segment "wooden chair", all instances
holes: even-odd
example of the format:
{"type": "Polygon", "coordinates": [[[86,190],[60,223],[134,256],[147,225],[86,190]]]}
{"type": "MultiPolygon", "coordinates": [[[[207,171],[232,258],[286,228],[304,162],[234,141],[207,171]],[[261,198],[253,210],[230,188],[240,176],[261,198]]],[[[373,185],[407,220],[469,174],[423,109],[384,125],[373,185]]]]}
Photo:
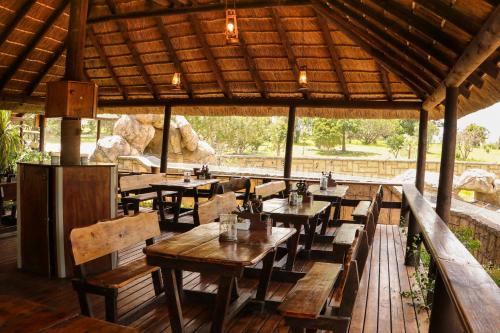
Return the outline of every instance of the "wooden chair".
{"type": "Polygon", "coordinates": [[[256,186],[254,192],[256,197],[260,196],[264,199],[274,196],[278,196],[283,197],[283,194],[286,189],[286,185],[285,181],[274,181],[266,183],[256,186]]]}
{"type": "Polygon", "coordinates": [[[236,194],[233,192],[228,192],[223,194],[217,195],[213,198],[207,201],[200,203],[195,203],[194,214],[194,221],[195,225],[199,225],[213,222],[218,221],[221,214],[229,214],[235,211],[238,206],[236,194]]]}
{"type": "Polygon", "coordinates": [[[301,279],[297,283],[287,295],[278,309],[285,319],[286,324],[290,327],[292,332],[312,332],[318,330],[324,330],[336,332],[347,332],[352,314],[362,272],[368,256],[369,247],[366,241],[366,233],[361,231],[359,240],[353,250],[351,259],[347,267],[343,280],[340,285],[343,291],[339,307],[326,306],[340,271],[335,270],[335,264],[316,262],[308,273],[301,279]]]}
{"type": "Polygon", "coordinates": [[[146,265],[145,258],[137,260],[109,271],[89,276],[86,271],[86,265],[93,260],[134,245],[145,240],[147,245],[154,244],[154,237],[161,235],[156,211],[151,213],[144,213],[136,215],[98,223],[86,227],[73,229],[70,234],[70,239],[77,278],[72,280],[73,286],[78,295],[82,314],[92,317],[92,310],[88,297],[89,293],[100,295],[105,297],[106,321],[117,322],[117,297],[119,289],[151,273],[155,294],[159,295],[162,291],[159,267],[146,265]]]}
{"type": "Polygon", "coordinates": [[[241,200],[244,206],[248,202],[250,193],[251,183],[250,178],[233,178],[228,181],[219,184],[218,193],[222,193],[221,194],[229,192],[235,192],[237,200],[241,200]]]}
{"type": "MultiPolygon", "coordinates": [[[[162,173],[156,174],[143,174],[129,175],[120,177],[119,183],[121,196],[121,201],[124,213],[127,216],[131,207],[135,214],[139,213],[139,207],[141,202],[153,200],[153,208],[156,209],[157,194],[150,186],[150,184],[166,181],[166,174],[162,173]]],[[[163,191],[162,193],[164,197],[176,195],[176,191],[163,191]]]]}

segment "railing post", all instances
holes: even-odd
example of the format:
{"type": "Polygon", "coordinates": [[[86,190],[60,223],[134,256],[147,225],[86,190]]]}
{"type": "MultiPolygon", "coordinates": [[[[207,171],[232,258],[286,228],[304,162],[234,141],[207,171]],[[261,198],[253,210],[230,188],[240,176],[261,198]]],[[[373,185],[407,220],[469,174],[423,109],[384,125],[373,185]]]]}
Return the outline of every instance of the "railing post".
{"type": "Polygon", "coordinates": [[[418,237],[420,232],[418,226],[418,224],[412,213],[410,208],[409,208],[405,194],[403,191],[402,199],[401,218],[405,219],[407,227],[407,237],[405,259],[405,265],[410,265],[416,267],[418,266],[420,261],[419,250],[422,241],[418,237]]]}
{"type": "Polygon", "coordinates": [[[429,333],[452,332],[463,332],[464,330],[457,314],[457,310],[448,294],[445,286],[440,274],[437,272],[435,284],[434,294],[429,326],[429,333]]]}

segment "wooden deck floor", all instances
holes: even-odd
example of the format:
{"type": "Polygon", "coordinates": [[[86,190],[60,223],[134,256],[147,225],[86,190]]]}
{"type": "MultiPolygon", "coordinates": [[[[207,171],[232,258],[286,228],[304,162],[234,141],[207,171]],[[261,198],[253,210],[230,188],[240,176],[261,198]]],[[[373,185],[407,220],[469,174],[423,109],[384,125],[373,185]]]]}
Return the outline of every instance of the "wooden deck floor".
{"type": "MultiPolygon", "coordinates": [[[[413,283],[413,269],[403,265],[404,237],[397,226],[379,225],[369,259],[364,271],[350,329],[352,333],[363,332],[428,332],[428,315],[426,311],[417,311],[410,300],[401,297],[400,291],[409,291],[413,283]]],[[[72,313],[79,312],[77,299],[68,280],[52,280],[17,271],[15,264],[16,246],[16,237],[0,239],[0,293],[22,297],[72,313]]],[[[247,311],[240,314],[228,323],[228,332],[289,332],[281,317],[276,314],[264,314],[247,311]]],[[[119,313],[123,315],[154,295],[149,276],[119,291],[119,313]]],[[[159,304],[151,311],[130,325],[146,332],[170,332],[168,313],[165,304],[159,304]]],[[[201,303],[188,303],[184,308],[187,332],[195,332],[209,321],[210,316],[209,305],[201,303]]],[[[184,288],[211,292],[217,289],[215,276],[201,276],[197,273],[184,272],[184,288]]],[[[280,301],[292,286],[290,283],[272,282],[269,289],[268,297],[280,301]]],[[[143,255],[139,246],[120,252],[121,263],[138,258],[143,255]]],[[[98,298],[93,298],[94,309],[98,317],[103,317],[103,302],[98,298]]],[[[251,279],[244,279],[239,283],[242,289],[254,288],[258,281],[251,279]]],[[[296,269],[306,271],[312,263],[305,261],[298,261],[296,269]]],[[[171,237],[170,233],[165,233],[162,237],[171,237]]]]}

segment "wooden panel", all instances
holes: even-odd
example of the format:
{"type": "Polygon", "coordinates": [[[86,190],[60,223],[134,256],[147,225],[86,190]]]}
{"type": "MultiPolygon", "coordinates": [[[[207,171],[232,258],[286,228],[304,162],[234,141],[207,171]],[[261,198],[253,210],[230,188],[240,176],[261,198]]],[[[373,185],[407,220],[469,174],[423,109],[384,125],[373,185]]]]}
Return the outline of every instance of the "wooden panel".
{"type": "Polygon", "coordinates": [[[160,173],[158,174],[144,174],[138,175],[124,176],[120,177],[120,191],[125,192],[139,189],[143,189],[149,187],[153,183],[161,182],[166,181],[166,177],[164,173],[160,173]]]}
{"type": "Polygon", "coordinates": [[[220,214],[229,214],[235,211],[238,206],[236,195],[234,192],[228,192],[220,195],[216,195],[217,207],[217,211],[220,217],[220,214]]]}
{"type": "Polygon", "coordinates": [[[359,216],[360,217],[368,216],[368,214],[371,202],[369,201],[360,201],[352,213],[352,216],[355,217],[359,216]]]}
{"type": "Polygon", "coordinates": [[[100,286],[106,288],[121,288],[132,282],[137,280],[144,276],[148,275],[153,272],[159,270],[159,267],[148,265],[143,257],[142,259],[136,260],[118,268],[87,278],[86,282],[91,285],[100,286]]]}
{"type": "Polygon", "coordinates": [[[219,215],[217,207],[218,205],[217,200],[214,198],[212,199],[202,203],[198,203],[196,208],[195,209],[196,218],[197,218],[199,224],[206,224],[212,222],[214,222],[217,218],[218,220],[219,215]]]}
{"type": "Polygon", "coordinates": [[[347,245],[351,245],[354,241],[356,237],[356,234],[358,230],[362,230],[363,226],[359,224],[343,223],[337,230],[335,234],[335,237],[333,241],[333,244],[347,245]]]}
{"type": "Polygon", "coordinates": [[[133,216],[129,216],[110,221],[101,222],[82,228],[76,228],[72,230],[70,236],[74,260],[77,265],[81,264],[133,245],[144,240],[160,235],[160,231],[157,213],[153,212],[150,213],[143,213],[133,216]]]}
{"type": "Polygon", "coordinates": [[[72,274],[71,247],[69,236],[72,229],[87,226],[95,223],[100,220],[106,220],[111,218],[111,194],[115,192],[110,189],[112,173],[112,167],[74,166],[76,167],[64,167],[62,176],[63,196],[62,200],[64,227],[64,245],[66,264],[66,272],[68,275],[72,274]]]}
{"type": "Polygon", "coordinates": [[[342,268],[342,264],[334,264],[330,263],[316,262],[305,276],[297,282],[297,283],[287,295],[283,303],[279,306],[279,310],[283,316],[302,318],[317,318],[321,311],[325,303],[342,268]]]}
{"type": "Polygon", "coordinates": [[[257,196],[261,196],[264,198],[271,196],[285,190],[286,189],[286,185],[284,181],[271,181],[273,182],[266,183],[255,187],[255,195],[257,196]]]}
{"type": "Polygon", "coordinates": [[[49,208],[49,168],[42,166],[24,165],[20,165],[19,171],[20,175],[21,231],[21,257],[23,270],[48,276],[51,274],[50,267],[49,208]]]}
{"type": "Polygon", "coordinates": [[[75,333],[99,332],[114,333],[135,333],[139,332],[138,330],[133,328],[127,327],[104,321],[79,315],[60,322],[55,325],[40,332],[41,333],[64,333],[68,332],[75,333]]]}
{"type": "Polygon", "coordinates": [[[97,106],[97,85],[92,82],[60,81],[52,81],[47,84],[48,89],[47,96],[47,103],[45,111],[45,117],[67,117],[90,118],[95,118],[97,106]]]}
{"type": "Polygon", "coordinates": [[[3,201],[16,201],[17,193],[17,184],[16,182],[12,182],[10,183],[1,183],[0,186],[0,195],[3,201]]]}

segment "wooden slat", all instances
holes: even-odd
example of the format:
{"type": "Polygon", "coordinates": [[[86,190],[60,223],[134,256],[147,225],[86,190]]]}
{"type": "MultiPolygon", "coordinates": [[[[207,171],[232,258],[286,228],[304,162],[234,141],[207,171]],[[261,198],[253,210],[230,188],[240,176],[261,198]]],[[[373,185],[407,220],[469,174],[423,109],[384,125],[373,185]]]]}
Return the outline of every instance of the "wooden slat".
{"type": "Polygon", "coordinates": [[[160,233],[157,212],[143,213],[133,216],[120,218],[115,220],[101,222],[82,228],[76,228],[71,231],[70,237],[74,260],[76,265],[78,265],[130,246],[134,244],[159,235],[160,233]]]}
{"type": "Polygon", "coordinates": [[[381,241],[380,248],[380,261],[379,286],[378,319],[378,323],[377,328],[379,332],[391,332],[391,310],[390,287],[390,281],[388,261],[388,251],[387,228],[380,228],[380,237],[381,241]]]}
{"type": "Polygon", "coordinates": [[[198,203],[194,213],[196,216],[197,223],[201,224],[205,224],[213,222],[219,218],[219,213],[217,208],[218,204],[217,200],[214,198],[205,202],[198,203]]]}
{"type": "Polygon", "coordinates": [[[393,99],[392,89],[390,83],[387,70],[382,66],[378,65],[380,73],[381,73],[382,81],[384,88],[385,92],[387,95],[387,99],[390,101],[394,100],[393,99]]]}
{"type": "Polygon", "coordinates": [[[147,174],[124,176],[120,177],[120,181],[119,185],[122,192],[126,192],[150,187],[150,184],[160,182],[166,181],[166,175],[163,173],[156,174],[147,174]]]}
{"type": "Polygon", "coordinates": [[[259,71],[257,70],[255,62],[252,57],[248,51],[247,45],[241,33],[240,32],[239,39],[240,49],[245,59],[247,66],[256,85],[262,97],[266,98],[268,94],[267,93],[265,84],[260,75],[259,71]]]}
{"type": "Polygon", "coordinates": [[[334,284],[337,279],[342,268],[342,264],[334,264],[330,263],[316,262],[303,278],[301,278],[287,295],[279,308],[280,313],[284,316],[298,318],[311,318],[313,319],[318,317],[332,289],[334,284]]]}
{"type": "Polygon", "coordinates": [[[357,232],[363,228],[363,226],[359,224],[344,223],[336,230],[335,235],[335,237],[333,241],[333,244],[338,245],[352,245],[356,237],[357,232]]]}
{"type": "Polygon", "coordinates": [[[35,79],[33,79],[25,90],[25,95],[31,96],[45,76],[58,61],[61,57],[66,49],[67,45],[66,39],[63,44],[59,46],[59,48],[53,53],[51,57],[43,67],[36,75],[35,79]]]}
{"type": "Polygon", "coordinates": [[[145,259],[138,259],[140,260],[135,260],[126,265],[121,266],[115,269],[93,276],[87,278],[85,283],[106,288],[121,288],[136,280],[153,272],[159,270],[159,267],[151,266],[147,265],[145,259]]]}
{"type": "Polygon", "coordinates": [[[386,226],[387,238],[387,249],[388,271],[389,284],[390,304],[390,311],[389,315],[391,324],[391,332],[405,332],[405,318],[403,312],[403,301],[401,293],[400,280],[405,278],[399,275],[397,260],[398,260],[395,249],[395,237],[399,237],[398,226],[386,226]]]}
{"type": "Polygon", "coordinates": [[[119,325],[101,320],[91,318],[84,316],[76,316],[60,322],[46,329],[39,332],[42,333],[63,333],[67,332],[78,333],[95,332],[118,333],[138,333],[137,329],[119,325]]]}
{"type": "Polygon", "coordinates": [[[3,29],[1,34],[0,35],[0,46],[5,42],[13,31],[14,31],[18,24],[25,16],[31,8],[34,3],[36,3],[36,0],[25,0],[24,3],[19,6],[19,8],[14,16],[3,29]]]}
{"type": "Polygon", "coordinates": [[[371,201],[360,201],[357,205],[353,211],[351,215],[354,217],[360,216],[368,216],[369,208],[370,210],[371,201]]]}
{"type": "Polygon", "coordinates": [[[53,27],[54,22],[62,15],[69,1],[70,0],[63,0],[56,9],[52,11],[51,15],[47,18],[42,26],[24,47],[22,52],[16,56],[14,63],[9,65],[4,73],[2,73],[2,77],[0,79],[0,92],[4,89],[7,84],[17,71],[22,64],[44,36],[49,29],[53,27]]]}
{"type": "Polygon", "coordinates": [[[380,255],[380,232],[381,228],[377,228],[372,246],[372,256],[369,275],[369,281],[366,307],[366,311],[363,332],[369,333],[373,332],[377,332],[378,318],[378,309],[379,291],[380,255]],[[371,309],[377,309],[377,311],[371,311],[371,309]]]}
{"type": "Polygon", "coordinates": [[[215,77],[217,82],[225,97],[233,98],[233,95],[224,79],[221,71],[219,67],[216,62],[209,45],[207,42],[199,22],[199,20],[194,14],[189,16],[189,20],[194,30],[198,40],[200,42],[203,53],[204,54],[215,77]]]}
{"type": "Polygon", "coordinates": [[[286,189],[286,185],[284,181],[271,181],[273,182],[266,183],[259,185],[255,186],[255,187],[254,191],[256,196],[260,196],[264,198],[277,194],[285,190],[286,189]]]}

